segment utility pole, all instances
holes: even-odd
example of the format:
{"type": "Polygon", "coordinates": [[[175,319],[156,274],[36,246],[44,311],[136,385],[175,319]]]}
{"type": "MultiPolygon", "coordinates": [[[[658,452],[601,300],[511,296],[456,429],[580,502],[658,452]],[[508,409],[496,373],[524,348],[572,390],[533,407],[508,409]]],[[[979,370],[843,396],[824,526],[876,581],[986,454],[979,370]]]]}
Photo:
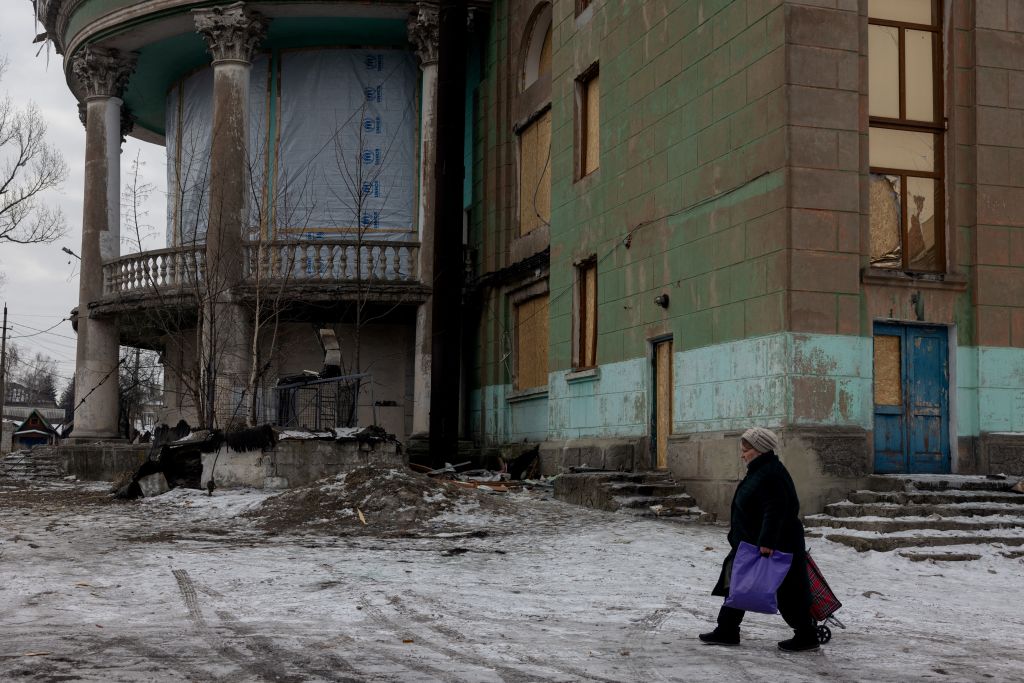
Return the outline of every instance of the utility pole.
{"type": "Polygon", "coordinates": [[[7,332],[7,307],[5,302],[3,310],[3,316],[2,335],[0,335],[0,445],[2,445],[3,419],[6,389],[6,354],[7,332]]]}
{"type": "Polygon", "coordinates": [[[437,144],[435,172],[437,180],[435,199],[434,256],[432,307],[433,325],[429,430],[430,458],[435,467],[455,458],[458,444],[461,361],[460,347],[464,269],[462,235],[466,69],[467,4],[465,0],[442,0],[440,4],[438,41],[437,144]]]}

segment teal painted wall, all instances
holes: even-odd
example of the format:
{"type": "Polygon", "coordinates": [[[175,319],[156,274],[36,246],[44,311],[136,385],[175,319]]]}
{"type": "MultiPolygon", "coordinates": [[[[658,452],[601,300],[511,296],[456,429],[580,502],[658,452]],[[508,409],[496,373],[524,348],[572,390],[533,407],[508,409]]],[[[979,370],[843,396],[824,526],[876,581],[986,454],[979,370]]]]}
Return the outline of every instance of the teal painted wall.
{"type": "Polygon", "coordinates": [[[509,396],[512,390],[510,385],[492,385],[470,392],[469,432],[488,445],[494,445],[527,441],[532,442],[542,441],[548,438],[548,396],[542,393],[509,401],[509,396]]]}
{"type": "Polygon", "coordinates": [[[981,347],[977,349],[978,361],[978,411],[980,432],[1024,432],[1024,349],[1014,348],[981,347]]]}
{"type": "Polygon", "coordinates": [[[642,436],[648,432],[649,408],[648,388],[650,372],[648,359],[638,358],[626,361],[602,365],[595,377],[575,380],[567,379],[570,373],[563,371],[549,373],[550,438],[558,440],[591,437],[642,436]]]}
{"type": "MultiPolygon", "coordinates": [[[[782,333],[674,353],[673,430],[678,434],[741,430],[753,424],[775,427],[794,425],[873,428],[873,366],[871,338],[855,336],[782,333]]],[[[572,381],[567,371],[550,372],[548,394],[528,402],[509,403],[507,384],[474,392],[474,434],[486,434],[489,442],[643,436],[649,432],[651,360],[637,358],[600,366],[596,377],[572,381]],[[479,421],[481,398],[487,402],[487,422],[479,421]]],[[[956,386],[950,388],[957,436],[966,437],[991,432],[1024,432],[1024,349],[958,347],[951,366],[956,386]]]]}

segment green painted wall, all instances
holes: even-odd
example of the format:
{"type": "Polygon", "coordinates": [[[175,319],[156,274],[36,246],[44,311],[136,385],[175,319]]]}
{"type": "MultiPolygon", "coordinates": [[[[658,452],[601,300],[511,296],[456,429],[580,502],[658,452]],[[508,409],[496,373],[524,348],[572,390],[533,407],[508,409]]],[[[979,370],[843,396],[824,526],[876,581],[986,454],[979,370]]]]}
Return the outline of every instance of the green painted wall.
{"type": "MultiPolygon", "coordinates": [[[[783,48],[782,7],[772,3],[682,1],[670,3],[597,3],[590,21],[578,27],[571,2],[555,4],[552,257],[552,295],[572,291],[573,261],[592,254],[598,257],[599,336],[597,357],[602,364],[646,355],[649,337],[673,332],[678,349],[689,349],[783,330],[785,267],[780,219],[785,206],[782,65],[778,58],[783,48]],[[600,168],[590,176],[574,181],[574,131],[575,79],[595,61],[600,67],[600,168]],[[657,308],[653,299],[662,292],[670,295],[669,309],[657,308]]],[[[551,369],[567,369],[571,362],[571,296],[562,296],[551,306],[551,369]]]]}

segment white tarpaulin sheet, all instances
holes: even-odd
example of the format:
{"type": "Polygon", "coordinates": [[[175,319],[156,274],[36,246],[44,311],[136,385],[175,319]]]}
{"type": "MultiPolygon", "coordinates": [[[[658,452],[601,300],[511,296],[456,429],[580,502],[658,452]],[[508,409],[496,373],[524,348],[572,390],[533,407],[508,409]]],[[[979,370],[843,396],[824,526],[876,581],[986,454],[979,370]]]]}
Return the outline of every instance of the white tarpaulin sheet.
{"type": "MultiPolygon", "coordinates": [[[[182,80],[169,91],[166,102],[167,200],[167,246],[204,242],[208,221],[208,189],[212,119],[213,73],[212,68],[206,68],[182,80]]],[[[249,176],[252,192],[249,198],[250,219],[254,227],[265,223],[268,201],[264,183],[269,134],[267,80],[269,59],[262,55],[254,59],[251,71],[250,92],[249,168],[240,170],[249,176]]]]}
{"type": "Polygon", "coordinates": [[[413,211],[415,194],[417,69],[411,54],[402,50],[326,49],[285,52],[281,55],[279,157],[276,167],[274,223],[279,235],[313,238],[360,232],[367,236],[406,239],[414,228],[413,211]]]}

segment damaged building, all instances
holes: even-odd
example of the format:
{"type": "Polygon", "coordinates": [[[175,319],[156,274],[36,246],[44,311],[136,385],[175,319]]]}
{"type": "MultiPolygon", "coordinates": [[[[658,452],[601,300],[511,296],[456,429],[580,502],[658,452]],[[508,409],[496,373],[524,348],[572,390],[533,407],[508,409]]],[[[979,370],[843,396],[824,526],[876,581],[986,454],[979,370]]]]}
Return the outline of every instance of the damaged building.
{"type": "MultiPolygon", "coordinates": [[[[464,231],[466,271],[462,305],[461,435],[483,451],[537,444],[546,473],[580,465],[615,470],[668,470],[709,510],[724,511],[741,468],[734,437],[753,423],[779,430],[807,510],[817,511],[872,473],[1024,473],[1024,179],[1016,176],[1024,150],[1024,16],[1013,3],[919,0],[819,2],[733,0],[472,2],[466,41],[464,231]]],[[[265,420],[280,413],[280,381],[311,369],[327,385],[357,381],[356,422],[376,422],[405,442],[429,430],[437,90],[437,4],[422,2],[249,2],[218,5],[184,0],[43,0],[37,13],[64,59],[69,85],[84,106],[87,163],[83,235],[75,437],[93,439],[116,436],[116,383],[102,381],[116,368],[118,343],[161,349],[167,379],[165,419],[265,420]],[[118,241],[119,138],[126,133],[167,147],[167,248],[125,256],[118,241]]]]}

